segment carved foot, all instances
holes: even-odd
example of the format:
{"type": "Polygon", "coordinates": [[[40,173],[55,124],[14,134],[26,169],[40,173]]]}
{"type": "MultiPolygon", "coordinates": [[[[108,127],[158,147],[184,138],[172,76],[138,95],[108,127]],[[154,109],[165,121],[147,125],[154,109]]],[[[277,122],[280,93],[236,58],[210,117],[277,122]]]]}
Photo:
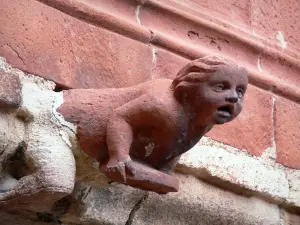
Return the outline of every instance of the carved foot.
{"type": "Polygon", "coordinates": [[[172,176],[157,170],[139,162],[134,161],[129,159],[125,162],[123,162],[120,173],[120,167],[109,170],[107,169],[109,164],[100,165],[100,170],[104,172],[108,177],[114,181],[120,182],[121,178],[124,184],[125,183],[129,185],[143,190],[152,191],[157,193],[164,194],[170,192],[177,192],[179,188],[179,182],[176,178],[172,176]],[[126,177],[124,182],[124,179],[121,177],[126,177]]]}
{"type": "Polygon", "coordinates": [[[118,182],[125,183],[126,183],[127,179],[126,178],[126,173],[130,172],[131,171],[128,171],[129,168],[128,165],[129,164],[131,160],[129,156],[127,158],[120,160],[122,159],[119,159],[111,158],[106,165],[102,166],[100,164],[100,170],[101,170],[111,179],[118,182]],[[127,172],[126,171],[127,169],[127,172]]]}
{"type": "Polygon", "coordinates": [[[155,192],[161,194],[165,194],[169,192],[177,192],[179,189],[179,183],[178,179],[172,176],[157,170],[146,165],[132,160],[129,166],[132,173],[127,175],[127,184],[133,187],[136,187],[141,189],[155,192]]]}

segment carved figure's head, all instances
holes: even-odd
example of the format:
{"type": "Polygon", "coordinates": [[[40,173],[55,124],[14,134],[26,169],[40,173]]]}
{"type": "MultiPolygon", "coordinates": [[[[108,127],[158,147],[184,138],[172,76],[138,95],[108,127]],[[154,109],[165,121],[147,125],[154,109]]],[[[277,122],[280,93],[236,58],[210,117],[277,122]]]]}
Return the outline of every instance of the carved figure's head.
{"type": "Polygon", "coordinates": [[[243,99],[248,83],[248,73],[245,68],[232,61],[220,56],[209,56],[192,61],[179,71],[172,84],[174,89],[174,97],[184,104],[187,103],[202,115],[211,121],[216,124],[222,124],[232,120],[241,112],[243,104],[243,99]]]}

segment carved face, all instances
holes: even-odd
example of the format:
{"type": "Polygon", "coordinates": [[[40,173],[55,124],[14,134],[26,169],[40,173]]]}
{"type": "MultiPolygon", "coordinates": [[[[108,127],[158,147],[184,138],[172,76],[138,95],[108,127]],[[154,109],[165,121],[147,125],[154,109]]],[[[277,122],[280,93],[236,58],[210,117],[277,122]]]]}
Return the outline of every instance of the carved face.
{"type": "Polygon", "coordinates": [[[229,66],[223,66],[211,75],[207,81],[201,83],[200,87],[194,99],[194,104],[196,100],[201,108],[201,111],[205,110],[205,116],[212,121],[217,124],[222,124],[228,122],[232,120],[241,112],[243,104],[243,98],[246,91],[247,86],[248,82],[248,78],[247,73],[245,69],[234,68],[229,66]]]}

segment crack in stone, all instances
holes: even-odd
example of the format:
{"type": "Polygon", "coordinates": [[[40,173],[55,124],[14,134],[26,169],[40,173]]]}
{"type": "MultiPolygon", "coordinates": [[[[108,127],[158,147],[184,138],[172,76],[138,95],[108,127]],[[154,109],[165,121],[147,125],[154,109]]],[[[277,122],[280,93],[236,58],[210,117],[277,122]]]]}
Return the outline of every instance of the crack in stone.
{"type": "Polygon", "coordinates": [[[125,224],[126,225],[132,225],[133,220],[137,212],[140,208],[142,203],[147,200],[147,199],[149,195],[149,194],[147,191],[135,205],[132,209],[125,224]]]}
{"type": "Polygon", "coordinates": [[[88,187],[84,188],[81,192],[80,190],[80,193],[78,197],[78,201],[79,200],[82,202],[85,200],[90,193],[92,189],[92,187],[88,187]]]}
{"type": "Polygon", "coordinates": [[[3,45],[2,47],[6,46],[10,48],[17,56],[22,62],[25,66],[24,60],[16,50],[9,45],[7,44],[3,45]]]}
{"type": "Polygon", "coordinates": [[[276,138],[276,122],[277,124],[276,117],[276,103],[277,105],[276,100],[277,100],[276,97],[273,96],[272,99],[272,120],[273,134],[273,138],[272,140],[274,148],[275,148],[277,154],[276,138]]]}

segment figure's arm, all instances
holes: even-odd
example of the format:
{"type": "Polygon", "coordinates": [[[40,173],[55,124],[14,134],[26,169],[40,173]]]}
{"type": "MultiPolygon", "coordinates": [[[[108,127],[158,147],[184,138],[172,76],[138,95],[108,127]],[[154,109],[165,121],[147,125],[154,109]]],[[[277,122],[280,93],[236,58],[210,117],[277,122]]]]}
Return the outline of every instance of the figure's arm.
{"type": "Polygon", "coordinates": [[[112,115],[109,120],[107,127],[106,138],[110,160],[107,166],[112,167],[125,162],[129,159],[129,153],[131,144],[133,140],[133,129],[138,126],[145,125],[148,123],[155,123],[155,120],[159,120],[159,116],[154,112],[156,107],[157,107],[154,103],[154,98],[148,95],[143,95],[137,98],[114,110],[112,115]]]}
{"type": "Polygon", "coordinates": [[[129,160],[129,153],[131,144],[133,140],[133,130],[132,126],[128,123],[122,114],[117,111],[113,113],[109,120],[107,128],[106,140],[107,142],[109,157],[110,159],[108,164],[107,167],[112,167],[117,165],[121,163],[124,163],[129,160]]]}
{"type": "MultiPolygon", "coordinates": [[[[150,180],[141,181],[141,177],[153,177],[149,174],[155,174],[159,176],[169,176],[146,165],[131,161],[129,155],[131,144],[133,140],[133,130],[140,126],[167,127],[170,121],[164,106],[156,99],[148,95],[143,95],[138,98],[114,110],[114,112],[109,121],[107,129],[107,136],[106,136],[109,155],[109,160],[105,167],[105,172],[111,179],[127,183],[126,177],[130,177],[131,182],[136,178],[141,182],[147,182],[150,180]]],[[[174,178],[170,177],[173,183],[174,178]]]]}

